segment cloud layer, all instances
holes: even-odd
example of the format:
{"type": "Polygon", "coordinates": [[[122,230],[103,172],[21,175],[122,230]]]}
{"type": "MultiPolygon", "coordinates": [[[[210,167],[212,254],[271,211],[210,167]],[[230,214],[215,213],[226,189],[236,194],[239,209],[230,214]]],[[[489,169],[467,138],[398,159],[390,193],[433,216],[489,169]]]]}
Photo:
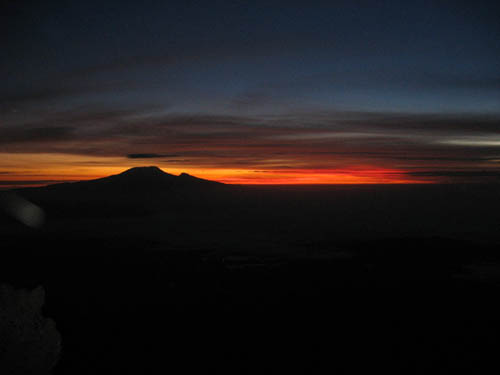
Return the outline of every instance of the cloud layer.
{"type": "Polygon", "coordinates": [[[163,112],[145,108],[138,110],[91,110],[83,108],[63,112],[33,113],[28,116],[19,116],[8,125],[0,128],[0,143],[4,154],[28,153],[32,154],[45,153],[88,156],[102,158],[122,158],[124,167],[127,160],[156,159],[158,165],[169,168],[190,170],[208,168],[271,171],[288,169],[301,170],[337,170],[354,168],[398,170],[412,177],[478,177],[473,170],[487,171],[481,175],[489,178],[498,172],[500,156],[500,115],[460,115],[339,111],[326,111],[246,116],[211,114],[186,114],[163,112]],[[483,143],[474,143],[474,139],[483,143]]]}

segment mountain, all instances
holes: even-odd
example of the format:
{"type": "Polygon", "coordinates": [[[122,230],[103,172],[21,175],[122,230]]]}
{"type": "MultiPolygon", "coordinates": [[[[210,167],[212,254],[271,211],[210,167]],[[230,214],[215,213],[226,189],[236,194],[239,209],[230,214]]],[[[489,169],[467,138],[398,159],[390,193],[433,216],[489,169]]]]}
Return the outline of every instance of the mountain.
{"type": "Polygon", "coordinates": [[[135,167],[127,170],[119,174],[97,179],[68,183],[60,183],[42,187],[18,189],[16,191],[23,195],[39,195],[70,194],[90,194],[105,195],[109,194],[116,195],[126,195],[146,193],[155,193],[160,194],[175,190],[189,190],[208,189],[225,186],[224,184],[217,182],[203,179],[192,176],[186,173],[176,176],[165,172],[155,166],[149,166],[147,167],[135,167]]]}
{"type": "MultiPolygon", "coordinates": [[[[147,167],[135,167],[127,170],[119,174],[97,179],[70,183],[55,184],[39,188],[32,188],[28,190],[49,191],[69,191],[76,192],[77,190],[99,192],[103,193],[109,191],[115,194],[120,193],[129,193],[145,191],[162,191],[174,189],[186,189],[199,188],[213,186],[221,186],[224,184],[199,178],[183,173],[177,176],[167,173],[155,166],[147,167]]],[[[21,189],[25,191],[29,189],[21,189]]]]}
{"type": "Polygon", "coordinates": [[[223,185],[217,182],[203,179],[192,176],[186,173],[182,173],[178,176],[167,173],[155,166],[150,166],[148,167],[135,167],[127,170],[119,174],[95,180],[85,181],[89,183],[103,185],[107,184],[112,185],[126,185],[141,188],[156,188],[176,186],[184,187],[191,186],[223,185]]]}
{"type": "Polygon", "coordinates": [[[106,217],[148,215],[161,211],[177,209],[196,209],[206,205],[210,202],[220,201],[231,186],[216,182],[195,177],[186,173],[176,176],[165,172],[155,166],[148,167],[134,167],[119,174],[97,179],[70,183],[63,183],[34,188],[27,188],[14,190],[17,194],[42,207],[47,211],[57,217],[87,217],[91,216],[106,217]]]}

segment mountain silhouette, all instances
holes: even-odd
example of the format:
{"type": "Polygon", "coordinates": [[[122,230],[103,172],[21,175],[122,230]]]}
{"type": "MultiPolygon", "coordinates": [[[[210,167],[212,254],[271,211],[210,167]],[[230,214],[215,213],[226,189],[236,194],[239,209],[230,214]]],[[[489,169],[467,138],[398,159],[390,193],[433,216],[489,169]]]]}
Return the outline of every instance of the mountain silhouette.
{"type": "Polygon", "coordinates": [[[115,192],[122,191],[128,192],[143,191],[162,191],[176,189],[194,189],[218,185],[224,185],[214,181],[206,180],[183,173],[177,176],[167,173],[155,166],[147,167],[135,167],[127,170],[119,174],[106,177],[94,180],[79,182],[86,187],[94,187],[100,189],[105,188],[109,188],[115,192]]]}
{"type": "Polygon", "coordinates": [[[68,183],[55,184],[42,187],[17,189],[16,193],[50,212],[55,212],[55,216],[76,216],[80,215],[89,216],[132,216],[155,213],[155,212],[176,209],[191,210],[205,206],[210,202],[220,201],[231,186],[214,181],[197,178],[186,173],[176,176],[165,172],[155,166],[147,167],[135,167],[118,174],[91,180],[68,183]]]}
{"type": "Polygon", "coordinates": [[[197,178],[186,173],[176,176],[165,172],[155,166],[150,166],[146,167],[137,167],[131,168],[119,174],[109,176],[97,179],[68,183],[62,183],[50,185],[44,187],[21,189],[17,191],[25,192],[29,191],[46,192],[55,192],[84,193],[88,192],[99,193],[103,193],[111,192],[114,194],[147,192],[165,192],[169,190],[188,189],[200,189],[218,186],[223,186],[224,184],[214,181],[197,178]]]}
{"type": "Polygon", "coordinates": [[[111,176],[107,178],[113,177],[137,179],[151,179],[155,178],[160,179],[169,178],[173,178],[177,177],[171,174],[170,174],[163,171],[159,168],[155,166],[149,166],[145,167],[137,167],[131,168],[117,175],[111,176]]]}
{"type": "Polygon", "coordinates": [[[110,176],[95,180],[88,181],[88,182],[101,183],[109,183],[144,184],[152,184],[152,186],[156,186],[169,185],[173,184],[186,186],[186,184],[201,185],[222,185],[221,183],[203,179],[192,176],[186,173],[182,173],[178,176],[167,173],[155,166],[149,166],[145,167],[137,167],[131,168],[119,174],[110,176]]]}

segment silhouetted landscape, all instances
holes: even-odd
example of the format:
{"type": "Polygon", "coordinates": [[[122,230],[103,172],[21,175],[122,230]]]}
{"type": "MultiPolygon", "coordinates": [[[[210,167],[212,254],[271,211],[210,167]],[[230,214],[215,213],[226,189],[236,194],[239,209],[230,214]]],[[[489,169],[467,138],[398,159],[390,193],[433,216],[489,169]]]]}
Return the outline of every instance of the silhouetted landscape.
{"type": "Polygon", "coordinates": [[[499,374],[500,297],[500,0],[442,1],[343,0],[331,1],[62,0],[40,1],[0,1],[0,375],[199,374],[499,374]]]}
{"type": "MultiPolygon", "coordinates": [[[[30,316],[43,314],[56,324],[48,322],[45,358],[58,357],[53,374],[132,373],[281,373],[291,371],[314,374],[324,368],[337,373],[363,373],[377,367],[394,374],[459,372],[482,373],[495,361],[500,311],[497,305],[500,283],[499,228],[500,192],[495,185],[365,185],[249,186],[220,184],[184,174],[173,176],[155,167],[141,167],[102,179],[1,192],[4,209],[11,202],[29,202],[44,211],[36,225],[26,225],[4,210],[2,224],[1,283],[15,289],[5,289],[6,297],[24,293],[30,316]]],[[[22,346],[10,346],[23,354],[40,349],[22,346]]]]}

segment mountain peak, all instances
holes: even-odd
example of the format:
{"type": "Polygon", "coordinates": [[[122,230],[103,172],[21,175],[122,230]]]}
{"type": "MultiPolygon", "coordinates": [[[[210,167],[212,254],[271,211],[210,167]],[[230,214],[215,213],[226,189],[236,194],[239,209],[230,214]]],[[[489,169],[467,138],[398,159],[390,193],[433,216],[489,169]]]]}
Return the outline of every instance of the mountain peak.
{"type": "Polygon", "coordinates": [[[119,174],[125,176],[149,177],[164,176],[170,175],[168,173],[164,172],[159,168],[155,166],[145,166],[143,167],[134,167],[127,170],[119,174]]]}
{"type": "Polygon", "coordinates": [[[64,196],[64,194],[69,194],[73,197],[77,196],[84,197],[79,199],[97,199],[102,196],[108,199],[123,199],[124,193],[129,198],[146,196],[151,197],[151,193],[156,197],[174,192],[174,195],[185,194],[199,194],[205,191],[213,191],[214,187],[224,185],[218,182],[202,179],[190,175],[186,173],[182,173],[178,176],[167,173],[155,166],[147,166],[143,167],[134,167],[117,174],[97,179],[70,183],[56,184],[45,187],[35,188],[30,191],[41,194],[54,194],[64,196]]]}

